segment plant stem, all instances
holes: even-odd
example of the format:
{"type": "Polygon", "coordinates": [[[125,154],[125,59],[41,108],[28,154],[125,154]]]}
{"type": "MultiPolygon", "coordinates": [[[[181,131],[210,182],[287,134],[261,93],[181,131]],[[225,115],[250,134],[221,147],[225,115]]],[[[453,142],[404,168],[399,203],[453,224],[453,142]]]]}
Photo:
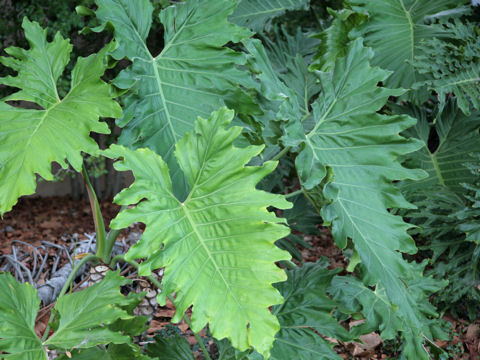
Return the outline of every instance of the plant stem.
{"type": "Polygon", "coordinates": [[[269,161],[276,161],[283,157],[291,148],[290,146],[288,147],[286,147],[283,149],[269,161]]]}
{"type": "Polygon", "coordinates": [[[107,264],[110,260],[113,243],[108,250],[106,236],[106,232],[103,217],[100,208],[98,200],[93,187],[90,182],[88,174],[84,165],[82,167],[82,175],[84,179],[86,186],[89,198],[89,200],[94,220],[96,235],[96,254],[107,264]]]}
{"type": "MultiPolygon", "coordinates": [[[[59,298],[64,295],[67,291],[70,285],[73,281],[79,269],[89,261],[94,259],[98,259],[97,255],[89,254],[83,258],[75,265],[67,279],[58,297],[59,298]]],[[[50,320],[51,315],[50,314],[47,324],[46,328],[42,337],[42,342],[43,342],[47,339],[50,329],[50,321],[53,321],[55,317],[51,318],[50,320]]]]}
{"type": "Polygon", "coordinates": [[[303,194],[303,189],[299,189],[299,190],[286,194],[285,197],[286,199],[297,196],[297,195],[302,194],[303,194]]]}
{"type": "MultiPolygon", "coordinates": [[[[208,351],[203,343],[202,339],[192,328],[192,324],[190,318],[184,313],[183,317],[185,321],[196,338],[198,343],[204,354],[206,360],[212,360],[208,351]]],[[[109,267],[115,266],[117,262],[125,262],[136,268],[138,270],[139,266],[137,262],[132,261],[128,261],[121,255],[116,255],[112,260],[109,267]]],[[[152,276],[146,276],[158,289],[163,290],[163,286],[157,279],[152,276]]],[[[168,297],[173,304],[175,299],[169,294],[168,297]]]]}
{"type": "Polygon", "coordinates": [[[297,266],[296,264],[289,260],[282,260],[278,262],[281,263],[279,264],[285,267],[285,268],[289,270],[293,270],[297,268],[297,266]]]}
{"type": "MultiPolygon", "coordinates": [[[[201,337],[197,333],[192,330],[192,325],[191,320],[185,313],[183,317],[187,324],[197,340],[198,343],[204,354],[206,360],[211,360],[210,354],[209,353],[205,346],[201,337]]],[[[174,300],[172,296],[170,294],[168,297],[173,304],[174,302],[174,300]]]]}

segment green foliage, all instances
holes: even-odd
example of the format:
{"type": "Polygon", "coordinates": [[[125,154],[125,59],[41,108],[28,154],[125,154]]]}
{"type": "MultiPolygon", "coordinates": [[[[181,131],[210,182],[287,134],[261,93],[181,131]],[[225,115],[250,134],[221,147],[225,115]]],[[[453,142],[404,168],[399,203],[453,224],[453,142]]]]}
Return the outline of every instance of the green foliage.
{"type": "Polygon", "coordinates": [[[261,32],[269,23],[272,19],[281,15],[287,10],[304,9],[308,7],[310,0],[239,0],[239,3],[233,14],[229,18],[230,21],[240,26],[246,27],[256,32],[261,32]]]}
{"type": "Polygon", "coordinates": [[[241,127],[224,128],[233,120],[233,112],[222,108],[208,119],[197,119],[195,131],[185,136],[176,146],[175,155],[192,191],[184,202],[176,198],[172,191],[172,182],[166,163],[152,151],[145,149],[134,151],[118,146],[113,146],[105,154],[110,157],[124,159],[116,164],[116,168],[122,171],[131,170],[136,179],[133,185],[116,196],[115,201],[123,205],[135,204],[144,198],[135,208],[121,212],[110,225],[114,228],[121,228],[139,221],[147,225],[141,240],[126,253],[129,259],[148,258],[141,264],[140,273],[146,275],[153,269],[165,267],[163,299],[169,294],[176,292],[176,314],[172,321],[179,321],[187,308],[193,305],[192,322],[194,331],[200,331],[208,321],[212,335],[219,339],[228,337],[236,348],[245,351],[251,344],[261,353],[268,354],[275,334],[279,328],[277,319],[268,312],[268,307],[281,302],[282,298],[269,284],[283,280],[285,274],[274,265],[274,261],[289,259],[288,255],[274,246],[274,241],[288,234],[288,228],[277,223],[283,222],[270,212],[266,211],[266,207],[288,208],[292,205],[285,201],[282,196],[255,190],[257,182],[275,169],[276,162],[269,162],[260,167],[244,167],[263,147],[234,148],[233,142],[241,132],[241,127]]]}
{"type": "Polygon", "coordinates": [[[470,115],[471,106],[480,111],[480,45],[479,41],[480,29],[473,23],[464,23],[459,20],[453,22],[447,22],[438,26],[449,34],[448,41],[437,38],[431,38],[419,46],[422,55],[416,56],[414,65],[419,73],[423,74],[427,78],[424,82],[415,85],[426,85],[437,93],[442,104],[446,101],[447,97],[452,93],[456,95],[458,106],[466,115],[470,115]]]}
{"type": "Polygon", "coordinates": [[[318,42],[308,38],[306,33],[299,31],[293,36],[280,29],[275,28],[275,42],[267,39],[265,47],[259,40],[251,40],[243,42],[251,56],[249,64],[260,83],[257,96],[258,102],[263,114],[254,117],[262,126],[264,142],[268,145],[279,145],[282,129],[288,122],[295,122],[300,126],[311,127],[311,122],[310,102],[318,95],[320,88],[316,76],[307,70],[318,42]]]}
{"type": "MultiPolygon", "coordinates": [[[[35,290],[31,285],[17,283],[10,274],[0,274],[0,287],[3,295],[0,301],[0,336],[2,340],[0,344],[0,350],[7,352],[6,358],[16,359],[47,360],[46,348],[63,350],[81,349],[90,349],[84,352],[78,350],[74,352],[76,358],[80,359],[100,352],[93,346],[112,343],[121,345],[109,347],[107,352],[112,358],[121,359],[112,355],[120,352],[140,355],[138,347],[132,344],[130,337],[109,326],[120,319],[126,321],[134,319],[124,308],[134,308],[138,302],[134,296],[124,297],[119,290],[120,286],[132,282],[120,276],[117,272],[108,272],[104,280],[97,284],[82,291],[59,297],[53,311],[59,316],[59,320],[54,323],[55,332],[43,343],[36,335],[34,330],[35,322],[40,303],[35,290]]],[[[134,357],[122,357],[125,359],[134,357]]]]}
{"type": "Polygon", "coordinates": [[[314,110],[315,127],[302,138],[290,137],[289,143],[302,143],[302,150],[296,159],[296,167],[303,187],[310,189],[320,184],[327,174],[327,167],[331,173],[332,178],[323,188],[323,194],[331,203],[322,208],[322,217],[333,225],[332,232],[337,245],[342,249],[347,246],[347,239],[352,239],[355,248],[369,274],[370,279],[384,287],[390,300],[408,324],[408,339],[413,350],[408,348],[420,358],[425,357],[419,337],[425,330],[422,326],[426,321],[414,298],[404,283],[422,276],[404,260],[399,252],[416,252],[415,245],[406,232],[409,225],[387,211],[392,207],[401,208],[410,206],[390,182],[399,179],[419,179],[423,177],[422,171],[404,169],[396,158],[419,148],[419,144],[412,139],[408,140],[397,135],[415,122],[407,117],[380,115],[376,113],[392,95],[401,95],[401,91],[377,87],[378,83],[388,78],[388,73],[378,68],[370,68],[369,61],[374,55],[369,49],[363,48],[361,41],[357,40],[350,45],[348,55],[336,61],[335,68],[329,73],[319,73],[323,92],[312,106],[314,110]]]}
{"type": "Polygon", "coordinates": [[[419,74],[414,65],[415,57],[423,55],[422,43],[426,40],[445,37],[449,35],[445,30],[428,24],[428,17],[432,17],[441,12],[466,4],[467,0],[449,0],[427,1],[403,0],[347,0],[347,2],[355,11],[368,13],[369,19],[364,25],[357,29],[357,35],[364,36],[366,45],[373,48],[376,53],[372,63],[394,73],[385,81],[385,85],[391,88],[399,88],[410,89],[414,83],[423,80],[423,76],[419,74]]]}
{"type": "Polygon", "coordinates": [[[90,132],[110,133],[106,123],[97,121],[99,117],[117,117],[122,113],[119,105],[113,101],[109,85],[100,80],[106,68],[105,55],[112,48],[107,46],[100,52],[85,58],[79,58],[72,72],[72,79],[70,91],[63,99],[59,98],[56,82],[66,67],[72,47],[69,42],[57,34],[51,43],[47,41],[45,32],[40,26],[25,19],[23,25],[30,46],[29,50],[12,47],[5,50],[12,56],[0,58],[1,63],[17,71],[18,75],[14,77],[10,76],[0,79],[0,83],[21,89],[0,101],[0,142],[2,146],[0,150],[0,215],[10,210],[20,196],[34,194],[36,186],[35,173],[48,180],[52,180],[51,164],[54,160],[64,168],[68,166],[66,160],[75,170],[80,171],[82,164],[81,151],[95,155],[99,148],[90,136],[90,132]],[[33,102],[36,107],[32,108],[12,106],[11,101],[33,102]]]}
{"type": "MultiPolygon", "coordinates": [[[[407,194],[417,206],[418,209],[407,211],[406,216],[410,216],[412,223],[419,225],[418,237],[422,239],[424,244],[421,248],[425,254],[431,252],[431,268],[428,273],[439,279],[449,279],[449,285],[435,298],[435,302],[442,311],[448,311],[462,317],[468,317],[472,320],[477,318],[479,311],[480,292],[478,288],[480,281],[479,273],[480,267],[479,228],[478,221],[480,214],[478,209],[479,189],[478,185],[468,185],[464,183],[462,187],[455,192],[451,188],[443,186],[436,186],[416,192],[407,192],[407,194]]],[[[478,155],[470,164],[466,163],[464,168],[472,171],[471,180],[478,184],[478,155]]]]}
{"type": "Polygon", "coordinates": [[[320,45],[315,60],[315,64],[313,68],[325,71],[329,71],[334,68],[336,59],[347,55],[348,47],[350,40],[350,32],[356,28],[366,20],[366,15],[361,13],[356,12],[349,9],[343,9],[339,11],[334,11],[329,8],[329,12],[333,17],[333,19],[330,26],[318,35],[316,37],[320,39],[320,45]]]}
{"type": "Polygon", "coordinates": [[[288,281],[276,285],[285,300],[284,304],[274,307],[273,312],[278,318],[281,326],[274,343],[271,359],[277,360],[298,358],[307,360],[324,358],[333,359],[342,359],[332,349],[333,345],[319,335],[346,341],[351,339],[347,332],[331,314],[338,304],[327,296],[326,290],[332,279],[340,270],[331,271],[326,268],[329,263],[328,259],[322,259],[317,263],[308,263],[301,267],[288,272],[288,281]]]}
{"type": "MultiPolygon", "coordinates": [[[[93,32],[113,31],[114,40],[97,54],[79,59],[71,72],[72,86],[64,96],[58,84],[69,63],[72,45],[57,33],[49,42],[45,30],[27,20],[23,23],[30,49],[10,48],[0,61],[13,74],[0,82],[18,91],[0,101],[0,213],[10,210],[19,196],[35,192],[35,174],[51,180],[51,162],[81,170],[83,153],[115,159],[118,171],[132,171],[136,181],[114,199],[125,208],[110,225],[117,230],[139,221],[147,225],[142,237],[124,257],[144,275],[165,267],[159,301],[174,295],[175,323],[192,307],[191,329],[197,333],[208,324],[222,360],[271,358],[276,360],[338,358],[325,336],[345,341],[376,330],[385,339],[403,338],[402,358],[429,359],[427,343],[444,336],[429,298],[443,310],[459,309],[458,315],[478,316],[479,224],[479,191],[478,34],[474,17],[468,17],[467,1],[359,0],[320,2],[272,0],[181,0],[159,11],[166,1],[96,0],[96,11],[81,7],[78,13],[95,16],[100,24],[93,32]],[[343,270],[328,270],[326,261],[295,268],[286,249],[301,261],[297,245],[304,245],[303,234],[317,235],[321,223],[331,227],[334,239],[351,263],[343,270]],[[111,116],[122,127],[119,144],[101,152],[89,132],[108,133],[108,126],[97,119],[111,116]],[[112,88],[102,80],[112,77],[124,111],[112,99],[112,88]],[[348,333],[338,320],[365,319],[348,333]],[[298,190],[291,203],[283,195],[298,190]],[[288,267],[287,275],[275,262],[288,267]],[[116,68],[104,77],[107,66],[116,68]]],[[[26,349],[34,358],[45,359],[44,345],[61,350],[64,358],[146,359],[150,358],[194,359],[185,338],[157,336],[145,353],[130,340],[144,331],[146,318],[131,315],[141,297],[132,294],[124,298],[118,290],[127,281],[111,272],[102,284],[58,299],[53,335],[42,343],[33,332],[33,321],[39,305],[32,286],[16,284],[9,275],[0,275],[0,287],[8,296],[0,300],[0,349],[13,358],[26,349]],[[23,341],[12,340],[22,331],[23,341]]]]}
{"type": "Polygon", "coordinates": [[[148,345],[146,349],[148,355],[158,358],[160,360],[195,360],[191,350],[190,345],[186,339],[177,334],[167,338],[163,338],[157,335],[154,339],[154,343],[148,345]]]}
{"type": "Polygon", "coordinates": [[[8,358],[22,360],[45,360],[47,359],[40,340],[36,335],[34,329],[36,316],[40,305],[40,301],[36,295],[36,291],[31,284],[20,284],[9,274],[0,274],[0,291],[2,295],[0,298],[0,350],[11,354],[8,358]]]}
{"type": "MultiPolygon", "coordinates": [[[[410,115],[418,119],[417,125],[409,130],[407,134],[420,139],[424,146],[418,151],[408,156],[406,164],[412,168],[420,168],[425,170],[429,176],[422,180],[405,182],[401,187],[403,191],[420,193],[427,189],[438,185],[446,187],[450,190],[460,194],[464,192],[463,183],[471,184],[476,181],[476,177],[465,165],[468,154],[480,152],[480,136],[478,132],[480,125],[480,112],[476,111],[469,116],[462,113],[454,100],[450,100],[444,107],[440,106],[432,111],[412,105],[393,108],[396,112],[410,115]],[[435,135],[438,140],[430,150],[429,141],[435,135]]],[[[471,160],[478,163],[478,159],[471,160]]]]}
{"type": "Polygon", "coordinates": [[[159,17],[165,29],[163,50],[158,54],[152,54],[145,43],[152,23],[152,7],[148,0],[142,0],[137,3],[125,0],[97,0],[98,9],[95,14],[104,26],[108,23],[113,25],[118,46],[113,55],[117,60],[126,57],[132,61],[132,65],[116,78],[115,85],[125,89],[135,84],[125,102],[124,116],[118,124],[124,128],[119,143],[130,146],[151,148],[165,159],[173,176],[174,192],[182,198],[188,193],[187,181],[183,179],[177,163],[173,155],[174,146],[184,134],[192,130],[197,116],[208,116],[212,111],[229,102],[241,103],[243,98],[250,102],[238,85],[252,86],[247,71],[238,69],[236,65],[245,64],[245,56],[223,46],[229,42],[237,43],[249,37],[251,33],[228,22],[227,18],[234,10],[235,2],[228,0],[224,0],[212,2],[208,0],[195,0],[176,4],[161,11],[159,17]]]}

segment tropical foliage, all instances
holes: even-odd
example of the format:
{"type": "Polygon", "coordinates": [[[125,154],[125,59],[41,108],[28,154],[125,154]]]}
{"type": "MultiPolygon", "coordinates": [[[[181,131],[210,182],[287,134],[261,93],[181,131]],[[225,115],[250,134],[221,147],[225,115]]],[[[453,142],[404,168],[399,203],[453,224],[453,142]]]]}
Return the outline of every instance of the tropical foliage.
{"type": "MultiPolygon", "coordinates": [[[[64,96],[58,89],[58,81],[70,60],[72,45],[58,33],[51,40],[39,24],[25,19],[22,25],[30,48],[9,47],[0,62],[13,73],[0,81],[13,91],[0,101],[0,215],[12,209],[19,197],[35,192],[37,175],[50,181],[52,161],[84,172],[82,153],[114,159],[117,171],[131,171],[136,180],[113,199],[124,208],[109,226],[117,231],[139,221],[147,226],[140,240],[121,259],[137,267],[142,277],[164,268],[159,303],[169,297],[177,307],[173,322],[180,321],[191,307],[191,328],[196,334],[207,325],[218,346],[219,359],[339,359],[328,339],[350,341],[375,330],[385,339],[401,338],[401,357],[407,359],[429,359],[433,342],[446,336],[438,324],[438,311],[453,310],[460,301],[462,306],[456,315],[479,316],[479,195],[480,60],[479,27],[467,1],[347,0],[341,10],[325,9],[312,1],[194,0],[171,2],[157,14],[149,0],[95,0],[95,10],[79,7],[79,14],[91,16],[98,25],[84,31],[110,32],[114,39],[96,54],[78,58],[71,72],[71,83],[64,96]],[[330,228],[336,246],[342,250],[349,264],[346,269],[332,270],[327,259],[295,266],[289,259],[302,260],[297,247],[307,245],[299,233],[318,234],[320,223],[330,228]],[[111,132],[102,118],[114,118],[121,131],[119,142],[102,151],[90,134],[111,132]],[[160,51],[151,47],[149,37],[155,24],[164,28],[160,51]],[[365,320],[347,332],[340,322],[353,318],[365,320]],[[316,21],[302,26],[291,17],[313,15],[316,21]],[[105,81],[104,72],[115,66],[117,71],[113,81],[105,81]]],[[[100,284],[59,298],[52,314],[52,331],[39,340],[33,329],[39,301],[32,285],[16,283],[9,274],[0,274],[0,350],[5,359],[47,359],[47,349],[55,349],[63,358],[194,359],[182,337],[160,338],[143,350],[131,338],[143,333],[146,320],[132,315],[142,296],[119,292],[128,281],[112,270],[100,284]]],[[[114,235],[106,236],[101,215],[95,213],[99,251],[94,261],[109,262],[114,235]]],[[[94,211],[97,197],[90,193],[94,211]]]]}

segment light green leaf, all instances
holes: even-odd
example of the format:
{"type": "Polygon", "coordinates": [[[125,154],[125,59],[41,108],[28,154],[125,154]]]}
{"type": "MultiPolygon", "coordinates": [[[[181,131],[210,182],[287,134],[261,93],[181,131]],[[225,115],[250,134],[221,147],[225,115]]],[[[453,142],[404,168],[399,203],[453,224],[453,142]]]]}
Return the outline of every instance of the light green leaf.
{"type": "Polygon", "coordinates": [[[327,264],[313,263],[306,263],[302,267],[288,272],[288,278],[287,282],[276,284],[286,301],[281,305],[275,306],[273,312],[278,318],[282,328],[276,337],[272,353],[271,360],[278,360],[300,359],[304,360],[331,359],[342,359],[333,350],[333,345],[319,335],[330,337],[343,341],[351,339],[348,333],[331,314],[337,303],[327,296],[326,291],[333,278],[340,270],[331,271],[326,268],[327,264]]]}
{"type": "Polygon", "coordinates": [[[152,6],[148,0],[97,0],[98,9],[95,14],[102,23],[111,23],[115,29],[115,38],[119,46],[114,54],[116,58],[128,57],[133,64],[118,76],[114,83],[121,87],[128,87],[135,83],[126,102],[125,116],[118,124],[124,128],[120,141],[122,144],[135,147],[148,147],[162,156],[167,163],[172,174],[175,195],[185,196],[188,191],[188,183],[183,178],[173,154],[176,142],[187,132],[193,130],[195,117],[199,115],[208,117],[212,111],[229,102],[234,103],[241,102],[245,97],[238,87],[239,83],[249,87],[255,86],[246,70],[240,70],[236,67],[245,63],[245,56],[224,46],[230,42],[237,43],[251,35],[249,31],[228,22],[226,17],[234,11],[236,3],[231,0],[193,0],[186,2],[177,3],[161,11],[160,20],[164,27],[164,49],[158,54],[153,54],[148,50],[146,42],[152,19],[152,6]]]}
{"type": "Polygon", "coordinates": [[[351,239],[370,277],[385,288],[389,299],[408,323],[414,337],[421,339],[423,316],[405,284],[407,280],[414,279],[420,274],[403,258],[401,252],[414,253],[417,248],[406,230],[411,226],[403,222],[401,217],[392,215],[387,209],[411,207],[392,182],[396,180],[424,178],[425,174],[422,170],[409,170],[400,165],[398,158],[419,148],[421,143],[413,139],[407,140],[398,134],[415,123],[415,119],[404,116],[387,116],[376,113],[384,106],[389,96],[401,95],[402,90],[391,90],[377,85],[388,77],[389,73],[379,68],[370,67],[369,61],[373,56],[373,51],[362,46],[360,38],[350,45],[347,56],[338,60],[330,73],[318,73],[324,91],[313,105],[315,126],[305,137],[301,151],[296,160],[296,167],[304,188],[310,189],[322,183],[324,199],[331,204],[321,204],[323,220],[332,224],[332,233],[337,245],[343,249],[347,244],[347,239],[351,239]]]}
{"type": "Polygon", "coordinates": [[[194,331],[200,331],[208,322],[213,335],[219,339],[228,337],[236,348],[244,350],[252,345],[261,353],[268,354],[279,326],[277,320],[268,310],[269,306],[282,302],[282,297],[270,284],[285,280],[285,273],[273,263],[291,257],[273,245],[274,241],[287,235],[289,231],[287,227],[279,224],[284,221],[265,209],[270,206],[284,209],[292,206],[280,195],[275,195],[254,189],[256,184],[276,167],[276,162],[267,162],[262,167],[245,166],[251,159],[262,151],[262,147],[235,148],[232,144],[242,131],[240,127],[225,128],[232,120],[234,113],[223,107],[207,120],[199,118],[194,131],[183,138],[177,145],[175,155],[192,190],[185,201],[181,201],[172,194],[172,183],[166,163],[155,153],[147,149],[134,151],[115,145],[105,153],[108,157],[124,159],[116,164],[116,168],[121,171],[132,170],[136,180],[133,185],[116,196],[115,201],[123,205],[140,203],[132,209],[121,212],[111,223],[112,228],[121,228],[138,221],[146,223],[146,229],[141,239],[126,255],[128,259],[147,258],[141,265],[140,273],[147,274],[153,269],[165,267],[163,301],[166,295],[176,292],[176,313],[173,321],[179,321],[187,308],[193,305],[192,321],[194,331]]]}
{"type": "Polygon", "coordinates": [[[372,64],[395,72],[383,84],[391,88],[401,88],[410,89],[414,83],[420,81],[424,78],[416,71],[413,65],[416,56],[423,54],[420,45],[422,41],[438,37],[443,37],[447,34],[439,28],[427,24],[426,20],[429,16],[469,3],[465,0],[445,0],[429,1],[407,0],[348,0],[347,3],[351,5],[356,12],[368,12],[369,20],[358,30],[359,34],[365,38],[365,44],[375,50],[375,56],[372,60],[372,64]]]}
{"type": "Polygon", "coordinates": [[[406,156],[407,166],[414,168],[420,168],[425,170],[429,176],[423,180],[413,181],[406,181],[401,184],[402,191],[409,193],[421,193],[425,190],[438,186],[445,186],[458,194],[466,193],[462,183],[473,184],[478,178],[468,168],[465,163],[470,162],[480,164],[480,159],[469,158],[467,154],[480,152],[480,136],[478,132],[480,125],[480,111],[475,111],[469,116],[464,115],[458,108],[454,100],[449,100],[444,108],[438,108],[431,116],[423,109],[413,106],[393,107],[396,112],[410,115],[418,118],[418,124],[407,132],[407,134],[418,138],[423,142],[423,147],[418,151],[406,156]],[[438,136],[438,145],[432,152],[428,146],[431,131],[435,131],[438,136]],[[428,120],[436,120],[432,130],[428,120]]]}
{"type": "Polygon", "coordinates": [[[9,354],[0,355],[5,359],[26,360],[48,360],[40,340],[35,333],[35,322],[40,303],[35,289],[30,284],[20,284],[8,273],[2,273],[0,277],[0,350],[9,354]]]}
{"type": "Polygon", "coordinates": [[[98,150],[98,146],[90,136],[90,132],[109,134],[107,123],[97,121],[101,117],[117,117],[121,115],[121,107],[112,100],[110,87],[100,79],[106,68],[105,55],[111,48],[110,44],[98,53],[85,58],[79,58],[72,72],[71,89],[63,99],[59,98],[56,84],[70,59],[71,45],[58,32],[51,43],[46,40],[47,32],[36,23],[32,23],[25,18],[22,25],[30,46],[29,50],[12,47],[5,50],[12,56],[0,58],[0,62],[16,71],[18,75],[0,79],[0,84],[19,88],[20,90],[0,101],[0,214],[9,211],[20,196],[34,194],[36,186],[36,173],[48,180],[52,180],[51,164],[54,160],[66,169],[67,161],[79,172],[82,165],[81,151],[94,155],[98,150]],[[33,102],[37,108],[28,108],[15,107],[6,102],[14,100],[33,102]]]}
{"type": "Polygon", "coordinates": [[[432,90],[438,93],[438,97],[443,105],[450,93],[455,93],[459,107],[466,115],[470,115],[471,106],[480,111],[480,49],[479,30],[473,23],[456,20],[439,25],[434,25],[441,27],[449,33],[449,41],[436,38],[430,39],[421,45],[423,55],[416,56],[414,64],[419,72],[427,77],[426,81],[415,84],[417,86],[427,85],[432,90]]]}
{"type": "Polygon", "coordinates": [[[112,331],[107,325],[111,324],[119,319],[129,319],[133,317],[120,307],[127,305],[136,299],[127,299],[120,292],[120,286],[132,282],[113,272],[109,271],[101,282],[81,291],[58,298],[55,308],[59,315],[58,327],[54,334],[44,344],[59,349],[87,348],[102,344],[113,343],[117,344],[130,343],[130,338],[119,332],[112,331]]]}
{"type": "Polygon", "coordinates": [[[284,14],[288,10],[307,9],[311,0],[240,0],[238,6],[233,14],[229,18],[230,21],[240,26],[244,26],[256,32],[261,32],[270,22],[274,18],[284,14]]]}

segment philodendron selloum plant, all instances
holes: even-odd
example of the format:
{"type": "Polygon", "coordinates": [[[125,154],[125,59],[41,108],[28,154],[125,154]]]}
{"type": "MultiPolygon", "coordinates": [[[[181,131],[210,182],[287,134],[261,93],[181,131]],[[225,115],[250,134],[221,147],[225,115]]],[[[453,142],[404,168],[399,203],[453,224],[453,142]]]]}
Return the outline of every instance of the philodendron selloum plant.
{"type": "MultiPolygon", "coordinates": [[[[276,26],[274,19],[287,11],[309,9],[308,0],[188,0],[167,6],[152,20],[153,8],[149,0],[96,0],[96,9],[77,8],[79,14],[97,17],[99,26],[89,31],[113,31],[113,41],[95,54],[78,58],[71,74],[70,91],[61,99],[56,85],[70,60],[71,44],[59,34],[49,41],[43,28],[25,18],[23,26],[30,49],[10,48],[0,62],[17,74],[0,79],[1,84],[17,89],[0,101],[0,214],[10,211],[19,197],[35,193],[37,175],[49,181],[52,161],[85,174],[97,235],[97,253],[84,257],[74,269],[54,307],[49,327],[41,340],[33,331],[39,304],[33,285],[16,283],[10,274],[0,274],[0,357],[7,359],[47,359],[47,350],[55,349],[61,358],[88,359],[194,359],[185,338],[159,338],[142,350],[132,339],[145,331],[146,318],[131,315],[143,295],[122,295],[120,289],[129,281],[111,270],[100,283],[79,292],[66,294],[77,270],[88,261],[113,266],[119,261],[128,262],[160,288],[159,303],[164,304],[168,296],[177,307],[173,323],[185,318],[195,335],[207,325],[217,344],[218,354],[210,354],[198,337],[205,359],[339,359],[327,337],[347,341],[376,330],[385,339],[403,338],[402,356],[409,359],[428,359],[433,340],[443,336],[428,298],[447,284],[422,275],[426,264],[407,261],[405,255],[418,251],[408,231],[412,227],[391,209],[413,209],[395,182],[407,185],[431,179],[429,169],[418,163],[407,168],[400,161],[414,158],[429,145],[407,130],[416,124],[416,114],[391,103],[427,96],[432,87],[441,86],[443,94],[455,92],[438,80],[428,80],[426,61],[428,42],[453,36],[452,29],[428,17],[442,12],[442,19],[461,14],[466,6],[457,9],[458,1],[443,0],[418,8],[411,0],[347,1],[345,11],[331,13],[308,29],[316,38],[299,28],[295,31],[276,26]],[[114,159],[117,171],[132,171],[136,181],[113,199],[123,207],[107,234],[95,195],[82,164],[82,153],[114,159]],[[337,246],[346,252],[351,275],[338,275],[341,270],[330,270],[326,259],[296,267],[289,259],[299,255],[293,243],[305,243],[289,233],[291,229],[315,235],[321,222],[330,227],[337,246]],[[147,226],[141,238],[126,254],[112,258],[111,253],[118,232],[136,221],[147,226]],[[89,134],[110,132],[102,118],[116,118],[122,132],[117,143],[102,151],[89,134]],[[163,49],[158,53],[151,53],[147,41],[153,20],[163,24],[163,49]],[[123,59],[130,62],[110,84],[102,80],[106,68],[123,59]],[[385,48],[383,27],[396,36],[405,30],[394,51],[385,48]],[[348,332],[339,322],[352,317],[366,319],[348,332]],[[394,56],[407,54],[403,47],[419,52],[404,61],[394,56]],[[165,268],[161,284],[151,275],[157,268],[165,268]],[[388,7],[399,13],[391,20],[382,13],[388,7]],[[280,178],[293,176],[292,190],[280,178]],[[191,307],[191,319],[184,313],[191,307]]],[[[462,86],[462,110],[477,103],[462,86]]]]}

